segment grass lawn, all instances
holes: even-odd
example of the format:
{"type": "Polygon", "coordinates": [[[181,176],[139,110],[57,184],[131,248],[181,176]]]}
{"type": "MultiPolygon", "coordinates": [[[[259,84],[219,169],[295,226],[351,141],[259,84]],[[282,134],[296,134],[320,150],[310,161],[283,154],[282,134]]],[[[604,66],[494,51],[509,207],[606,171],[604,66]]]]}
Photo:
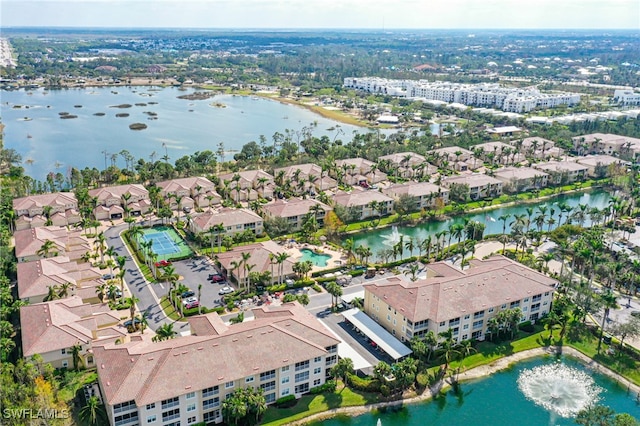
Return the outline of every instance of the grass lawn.
{"type": "Polygon", "coordinates": [[[348,388],[342,388],[340,383],[336,392],[317,395],[305,395],[297,401],[296,405],[290,408],[277,408],[273,406],[268,408],[263,418],[262,423],[264,425],[274,426],[286,424],[306,417],[314,414],[341,407],[360,406],[376,403],[380,401],[380,395],[378,394],[353,391],[348,388]]]}
{"type": "Polygon", "coordinates": [[[181,319],[179,314],[174,308],[166,296],[163,296],[160,301],[160,306],[164,312],[167,317],[174,321],[185,321],[185,319],[181,319]]]}
{"type": "Polygon", "coordinates": [[[98,376],[96,370],[82,370],[80,371],[65,371],[61,381],[62,386],[59,393],[59,397],[71,406],[71,402],[75,397],[79,389],[82,389],[85,384],[90,384],[97,381],[98,376]]]}

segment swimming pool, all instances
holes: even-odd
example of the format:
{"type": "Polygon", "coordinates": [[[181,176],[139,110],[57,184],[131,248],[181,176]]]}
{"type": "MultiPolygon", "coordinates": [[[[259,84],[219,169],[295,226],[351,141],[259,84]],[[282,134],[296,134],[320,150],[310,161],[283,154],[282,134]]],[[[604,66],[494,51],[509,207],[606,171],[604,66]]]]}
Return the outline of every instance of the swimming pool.
{"type": "Polygon", "coordinates": [[[333,256],[326,254],[316,253],[315,251],[308,249],[301,249],[302,257],[300,260],[301,262],[306,261],[310,261],[316,266],[322,267],[326,267],[328,261],[333,256]]]}

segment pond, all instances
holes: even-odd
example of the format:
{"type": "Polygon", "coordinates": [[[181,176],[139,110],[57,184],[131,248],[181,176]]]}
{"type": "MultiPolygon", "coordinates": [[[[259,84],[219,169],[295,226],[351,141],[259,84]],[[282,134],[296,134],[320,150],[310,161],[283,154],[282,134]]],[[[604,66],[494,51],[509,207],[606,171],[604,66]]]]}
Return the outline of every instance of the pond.
{"type": "MultiPolygon", "coordinates": [[[[607,207],[612,195],[608,191],[600,190],[588,191],[562,195],[536,202],[507,206],[481,212],[471,213],[442,221],[433,220],[413,226],[402,226],[378,229],[366,231],[346,237],[354,239],[354,247],[361,245],[370,247],[373,253],[372,260],[380,261],[380,252],[385,249],[392,248],[402,236],[404,243],[411,238],[422,240],[430,236],[434,239],[437,232],[448,231],[451,226],[456,223],[464,223],[465,219],[482,222],[485,226],[484,235],[501,234],[504,222],[498,219],[504,215],[511,215],[506,222],[506,233],[510,232],[511,228],[510,224],[514,219],[514,215],[527,215],[527,208],[533,208],[534,214],[532,218],[539,214],[538,207],[547,206],[547,217],[553,208],[555,224],[552,224],[551,229],[555,228],[559,221],[560,213],[559,204],[564,203],[573,208],[582,204],[591,208],[596,207],[600,209],[607,207]]],[[[406,248],[403,252],[403,258],[419,254],[417,247],[411,254],[406,248]]],[[[592,219],[587,215],[584,222],[584,226],[590,226],[592,219]]],[[[548,230],[549,226],[545,224],[543,230],[548,230]]],[[[535,224],[531,224],[531,229],[536,229],[535,224]]],[[[564,213],[562,221],[564,224],[566,217],[564,213]]],[[[457,241],[453,238],[452,243],[457,241]]]]}
{"type": "MultiPolygon", "coordinates": [[[[555,363],[557,358],[549,356],[519,362],[507,370],[496,373],[486,378],[463,383],[459,393],[455,394],[451,391],[433,401],[405,405],[401,408],[368,413],[355,417],[342,416],[310,424],[328,426],[375,426],[379,418],[382,426],[400,425],[407,426],[439,425],[454,426],[484,425],[501,426],[538,426],[543,425],[564,426],[575,425],[574,419],[559,416],[528,399],[519,389],[517,382],[523,371],[555,363]]],[[[635,400],[635,396],[630,394],[616,382],[602,375],[588,370],[580,363],[572,358],[564,357],[562,363],[591,377],[600,391],[598,403],[608,406],[618,413],[626,412],[637,417],[640,413],[640,407],[635,400]]]]}

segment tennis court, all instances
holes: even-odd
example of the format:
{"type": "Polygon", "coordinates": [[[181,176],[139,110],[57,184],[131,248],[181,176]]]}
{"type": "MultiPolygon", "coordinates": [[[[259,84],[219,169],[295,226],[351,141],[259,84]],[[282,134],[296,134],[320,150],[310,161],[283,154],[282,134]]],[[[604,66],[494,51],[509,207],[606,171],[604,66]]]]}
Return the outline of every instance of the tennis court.
{"type": "Polygon", "coordinates": [[[145,242],[152,241],[152,251],[158,255],[158,260],[169,260],[173,258],[182,258],[190,256],[193,253],[186,243],[177,233],[173,228],[164,226],[162,227],[156,227],[142,230],[144,231],[140,239],[145,242]]]}

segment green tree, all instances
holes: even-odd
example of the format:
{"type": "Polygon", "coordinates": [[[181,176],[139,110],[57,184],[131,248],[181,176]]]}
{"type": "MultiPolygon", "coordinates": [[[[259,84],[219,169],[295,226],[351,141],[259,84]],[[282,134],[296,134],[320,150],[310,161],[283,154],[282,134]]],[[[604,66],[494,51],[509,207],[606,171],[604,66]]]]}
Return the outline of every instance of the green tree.
{"type": "Polygon", "coordinates": [[[173,324],[171,323],[161,325],[156,331],[156,335],[151,339],[155,342],[167,340],[174,338],[177,333],[173,329],[173,324]]]}
{"type": "Polygon", "coordinates": [[[340,378],[343,382],[345,387],[347,386],[347,378],[349,374],[354,374],[354,366],[353,362],[351,358],[340,358],[336,364],[331,368],[330,373],[331,377],[336,379],[340,378]]]}
{"type": "Polygon", "coordinates": [[[80,410],[79,415],[81,421],[85,424],[95,426],[109,425],[106,411],[104,405],[100,403],[99,397],[95,396],[91,396],[87,401],[86,405],[80,410]]]}

